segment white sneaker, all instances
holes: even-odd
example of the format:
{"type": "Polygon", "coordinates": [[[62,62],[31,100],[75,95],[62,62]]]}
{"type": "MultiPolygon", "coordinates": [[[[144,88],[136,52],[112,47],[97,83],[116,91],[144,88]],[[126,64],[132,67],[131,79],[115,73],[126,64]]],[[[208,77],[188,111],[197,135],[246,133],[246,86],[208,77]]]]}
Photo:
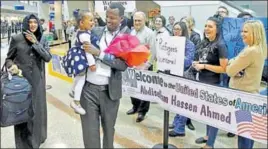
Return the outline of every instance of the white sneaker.
{"type": "Polygon", "coordinates": [[[81,115],[85,115],[86,113],[86,111],[82,108],[80,104],[78,106],[73,100],[70,105],[74,110],[75,112],[81,115]]]}

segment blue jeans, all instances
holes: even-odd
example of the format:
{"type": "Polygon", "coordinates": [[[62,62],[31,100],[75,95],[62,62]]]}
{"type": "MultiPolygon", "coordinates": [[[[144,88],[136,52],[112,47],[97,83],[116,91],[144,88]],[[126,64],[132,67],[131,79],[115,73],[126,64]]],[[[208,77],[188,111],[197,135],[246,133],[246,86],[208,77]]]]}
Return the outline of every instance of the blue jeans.
{"type": "Polygon", "coordinates": [[[214,148],[214,145],[218,131],[218,128],[217,128],[207,125],[206,128],[206,134],[208,137],[208,139],[206,145],[214,148]]]}
{"type": "Polygon", "coordinates": [[[176,114],[176,117],[175,115],[173,123],[174,129],[173,129],[176,133],[181,134],[185,134],[185,128],[186,122],[188,118],[180,115],[178,114],[176,114]]]}
{"type": "Polygon", "coordinates": [[[238,136],[238,148],[241,149],[252,149],[254,144],[254,140],[249,139],[241,136],[238,136]]]}

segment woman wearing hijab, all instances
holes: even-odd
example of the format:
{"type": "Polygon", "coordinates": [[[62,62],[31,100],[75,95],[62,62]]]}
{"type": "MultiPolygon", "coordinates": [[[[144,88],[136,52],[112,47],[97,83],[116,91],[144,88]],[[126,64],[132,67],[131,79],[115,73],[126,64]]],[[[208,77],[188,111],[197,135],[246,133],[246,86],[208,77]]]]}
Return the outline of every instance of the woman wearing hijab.
{"type": "Polygon", "coordinates": [[[39,148],[40,144],[46,140],[47,136],[47,108],[46,101],[45,78],[45,62],[49,62],[51,58],[51,54],[49,52],[49,48],[48,43],[42,33],[41,27],[39,23],[39,19],[34,15],[32,14],[25,17],[23,21],[23,33],[12,36],[8,53],[7,54],[6,62],[5,64],[9,72],[13,75],[17,73],[19,69],[22,71],[22,74],[28,81],[32,86],[32,107],[30,111],[29,111],[32,116],[31,120],[25,123],[19,124],[14,126],[16,148],[39,148]]]}

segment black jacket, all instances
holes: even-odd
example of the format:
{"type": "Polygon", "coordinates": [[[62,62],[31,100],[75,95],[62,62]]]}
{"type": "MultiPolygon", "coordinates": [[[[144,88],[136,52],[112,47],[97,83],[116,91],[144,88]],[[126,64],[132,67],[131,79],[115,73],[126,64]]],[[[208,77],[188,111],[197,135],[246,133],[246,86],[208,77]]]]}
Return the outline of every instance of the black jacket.
{"type": "MultiPolygon", "coordinates": [[[[105,64],[111,67],[111,77],[109,77],[109,82],[108,86],[109,90],[108,90],[110,98],[113,100],[119,100],[122,96],[122,75],[121,73],[127,69],[127,65],[124,61],[119,58],[115,58],[114,60],[110,61],[111,60],[106,60],[105,55],[102,61],[105,64]]],[[[97,27],[93,28],[92,33],[96,35],[101,39],[105,30],[106,26],[104,27],[97,27]]],[[[120,32],[124,34],[130,34],[130,30],[129,29],[127,26],[121,26],[120,28],[120,32]]]]}
{"type": "Polygon", "coordinates": [[[201,41],[201,40],[200,36],[197,32],[193,31],[192,32],[190,36],[190,39],[194,44],[196,47],[201,41]]]}
{"type": "MultiPolygon", "coordinates": [[[[34,44],[28,41],[23,34],[23,33],[12,36],[6,60],[6,66],[7,68],[14,64],[16,64],[22,71],[23,76],[25,77],[32,86],[32,112],[34,115],[32,120],[27,125],[21,126],[15,126],[15,142],[17,148],[39,148],[40,144],[46,140],[47,136],[47,113],[46,100],[45,77],[45,62],[49,62],[52,56],[49,52],[49,47],[45,37],[42,36],[41,27],[39,23],[37,31],[34,34],[36,35],[39,42],[34,44]]],[[[26,31],[29,27],[28,22],[30,18],[34,16],[37,20],[39,22],[38,18],[33,15],[29,15],[24,18],[23,30],[26,31]]]]}

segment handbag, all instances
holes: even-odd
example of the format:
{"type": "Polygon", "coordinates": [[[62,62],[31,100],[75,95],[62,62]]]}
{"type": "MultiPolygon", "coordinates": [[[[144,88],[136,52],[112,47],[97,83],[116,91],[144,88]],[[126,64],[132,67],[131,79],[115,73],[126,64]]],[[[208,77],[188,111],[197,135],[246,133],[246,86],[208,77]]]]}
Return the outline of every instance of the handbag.
{"type": "Polygon", "coordinates": [[[193,66],[190,66],[186,71],[185,70],[183,74],[184,78],[186,78],[192,80],[196,80],[196,74],[197,72],[193,66]]]}
{"type": "Polygon", "coordinates": [[[26,78],[15,75],[11,76],[11,74],[7,72],[5,65],[4,65],[1,70],[1,91],[0,98],[1,96],[0,109],[0,126],[3,127],[11,126],[23,123],[29,121],[32,117],[32,115],[30,111],[32,107],[32,88],[30,84],[27,80],[26,78]]]}

